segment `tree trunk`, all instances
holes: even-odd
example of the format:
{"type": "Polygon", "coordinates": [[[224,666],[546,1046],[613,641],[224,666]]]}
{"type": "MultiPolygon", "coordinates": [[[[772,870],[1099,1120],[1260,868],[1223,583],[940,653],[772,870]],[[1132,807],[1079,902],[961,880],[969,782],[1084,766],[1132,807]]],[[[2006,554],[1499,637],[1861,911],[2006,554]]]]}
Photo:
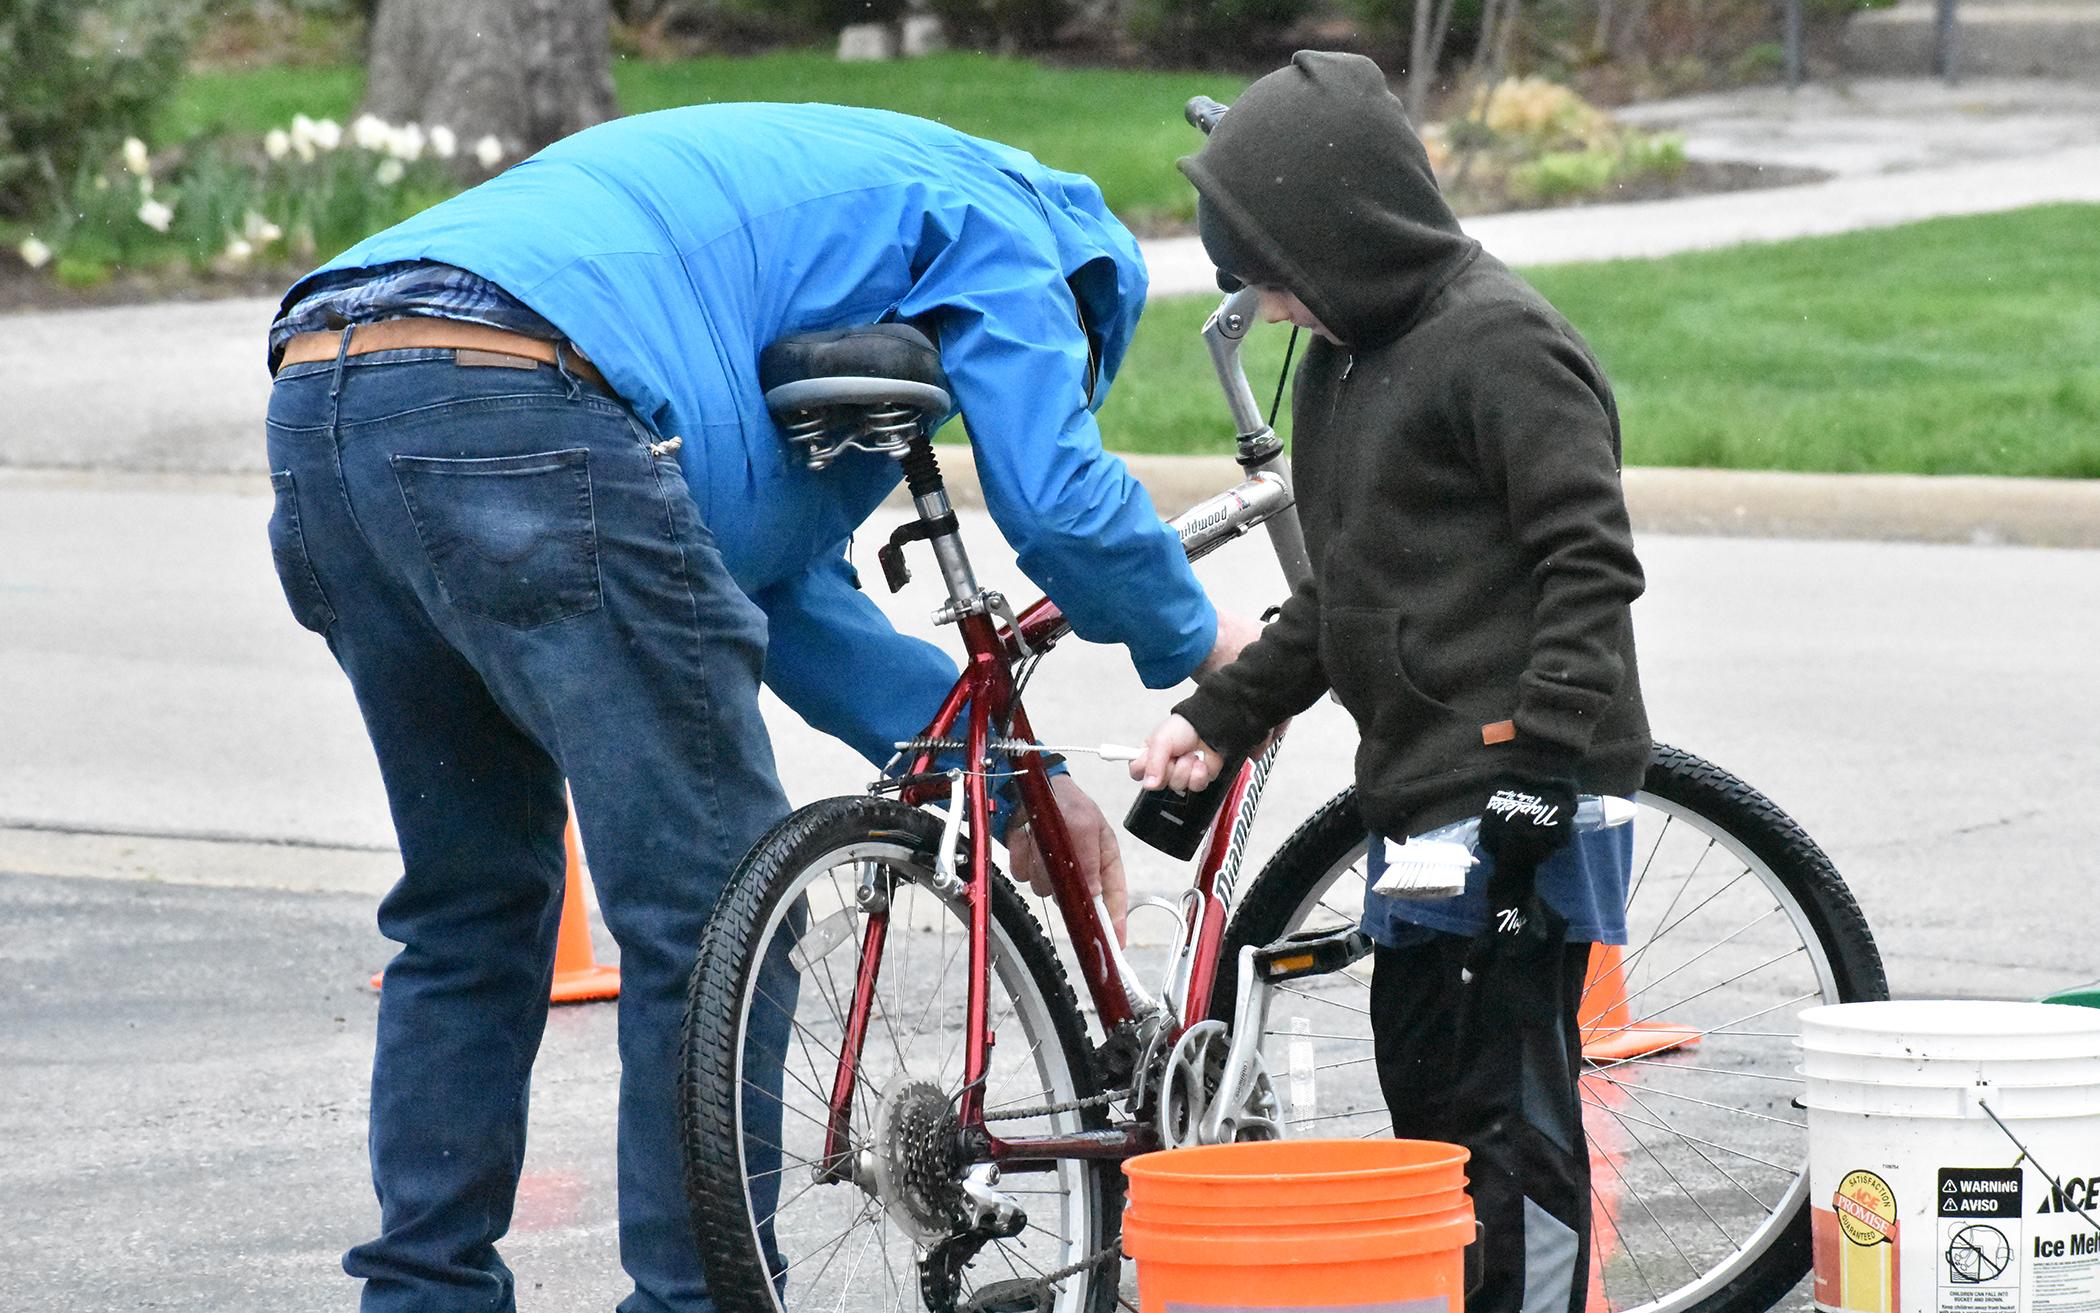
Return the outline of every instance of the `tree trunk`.
{"type": "Polygon", "coordinates": [[[447,127],[465,144],[493,134],[512,158],[618,114],[610,69],[609,0],[380,0],[370,36],[368,88],[362,109],[387,121],[447,127]]]}

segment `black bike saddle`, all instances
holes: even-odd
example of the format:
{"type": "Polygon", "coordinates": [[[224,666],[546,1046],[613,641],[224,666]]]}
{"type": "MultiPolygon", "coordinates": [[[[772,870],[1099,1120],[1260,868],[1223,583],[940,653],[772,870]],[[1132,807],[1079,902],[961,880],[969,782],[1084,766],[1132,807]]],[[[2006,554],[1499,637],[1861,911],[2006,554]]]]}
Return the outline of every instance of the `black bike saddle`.
{"type": "Polygon", "coordinates": [[[952,393],[936,347],[920,330],[902,323],[880,323],[802,333],[776,341],[762,350],[759,363],[760,380],[769,409],[778,416],[842,405],[899,405],[943,416],[953,408],[952,393]]]}

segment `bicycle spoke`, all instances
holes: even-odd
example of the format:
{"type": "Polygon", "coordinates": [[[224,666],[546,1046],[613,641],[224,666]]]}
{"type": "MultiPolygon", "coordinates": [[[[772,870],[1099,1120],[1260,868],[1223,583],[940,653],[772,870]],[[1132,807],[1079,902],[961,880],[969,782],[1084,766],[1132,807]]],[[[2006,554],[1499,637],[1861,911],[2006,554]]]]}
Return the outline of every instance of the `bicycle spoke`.
{"type": "Polygon", "coordinates": [[[1665,1227],[1640,1192],[1634,1190],[1619,1167],[1613,1155],[1606,1154],[1603,1160],[1620,1182],[1621,1186],[1655,1225],[1688,1268],[1696,1275],[1701,1271],[1684,1252],[1670,1229],[1665,1227]]]}
{"type": "Polygon", "coordinates": [[[1281,985],[1271,987],[1278,993],[1304,998],[1309,1001],[1321,1003],[1368,1018],[1370,1014],[1368,1008],[1352,1005],[1303,990],[1281,985]]]}
{"type": "Polygon", "coordinates": [[[1586,1106],[1595,1107],[1621,1124],[1630,1125],[1641,1125],[1668,1132],[1690,1143],[1698,1144],[1781,1172],[1798,1173],[1799,1166],[1786,1166],[1733,1147],[1717,1143],[1659,1123],[1632,1118],[1600,1101],[1585,1096],[1582,1101],[1586,1106]]]}
{"type": "MultiPolygon", "coordinates": [[[[1773,1205],[1769,1204],[1706,1154],[1696,1143],[1672,1126],[1667,1132],[1684,1144],[1714,1171],[1757,1205],[1764,1214],[1769,1215],[1773,1210],[1773,1205]]],[[[1630,1086],[1621,1086],[1637,1106],[1660,1124],[1668,1125],[1666,1117],[1649,1107],[1636,1091],[1630,1086]]],[[[1742,1246],[1730,1236],[1730,1240],[1739,1250],[1742,1246]]]]}
{"type": "MultiPolygon", "coordinates": [[[[1733,1249],[1740,1250],[1741,1245],[1722,1223],[1717,1220],[1695,1193],[1691,1191],[1668,1165],[1657,1151],[1635,1132],[1631,1137],[1680,1192],[1721,1234],[1733,1249]]],[[[1641,1101],[1637,1094],[1632,1094],[1633,1101],[1652,1117],[1658,1116],[1641,1101]]]]}
{"type": "Polygon", "coordinates": [[[1638,1253],[1634,1246],[1629,1242],[1606,1201],[1593,1183],[1591,1190],[1594,1205],[1593,1217],[1603,1217],[1619,1240],[1620,1252],[1625,1254],[1631,1262],[1645,1289],[1650,1303],[1657,1302],[1660,1296],[1639,1260],[1638,1253]]]}
{"type": "Polygon", "coordinates": [[[1602,1080],[1618,1088],[1628,1090],[1641,1090],[1659,1097],[1665,1097],[1798,1130],[1806,1130],[1806,1121],[1795,1121],[1759,1113],[1750,1110],[1717,1103],[1653,1086],[1638,1085],[1607,1076],[1599,1076],[1602,1080]]]}
{"type": "Polygon", "coordinates": [[[1783,914],[1782,910],[1776,906],[1760,916],[1745,924],[1659,976],[1654,977],[1638,988],[1626,994],[1623,1001],[1629,1003],[1670,979],[1774,916],[1783,914]]]}

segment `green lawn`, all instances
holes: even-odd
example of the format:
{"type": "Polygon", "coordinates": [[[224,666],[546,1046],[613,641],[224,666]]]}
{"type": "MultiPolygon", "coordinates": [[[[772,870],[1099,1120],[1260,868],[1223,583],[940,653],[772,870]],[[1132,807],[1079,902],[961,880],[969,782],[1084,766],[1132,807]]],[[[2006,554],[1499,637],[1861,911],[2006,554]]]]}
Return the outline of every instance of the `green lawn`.
{"type": "MultiPolygon", "coordinates": [[[[1193,198],[1173,162],[1200,144],[1180,114],[1186,99],[1200,93],[1230,100],[1244,83],[1228,75],[1047,67],[1030,61],[956,52],[901,64],[840,64],[826,52],[796,51],[745,58],[707,58],[661,63],[620,60],[614,70],[623,110],[641,112],[686,104],[738,100],[823,101],[885,108],[927,117],[1026,149],[1053,166],[1083,171],[1100,183],[1112,209],[1135,226],[1192,214],[1193,198]]],[[[363,87],[362,69],[344,66],[192,74],[163,119],[163,138],[179,141],[217,128],[259,134],[299,113],[341,119],[352,112],[363,87]]]]}
{"type": "MultiPolygon", "coordinates": [[[[1647,260],[1550,267],[1525,272],[1589,339],[1613,381],[1620,403],[1628,464],[1806,470],[2100,478],[2100,206],[2059,205],[1989,216],[1938,220],[1894,229],[1647,260]]],[[[1196,332],[1214,300],[1200,297],[1153,305],[1102,420],[1112,446],[1134,451],[1228,451],[1231,435],[1196,332]]],[[[1281,333],[1266,328],[1249,373],[1267,404],[1281,333]]]]}

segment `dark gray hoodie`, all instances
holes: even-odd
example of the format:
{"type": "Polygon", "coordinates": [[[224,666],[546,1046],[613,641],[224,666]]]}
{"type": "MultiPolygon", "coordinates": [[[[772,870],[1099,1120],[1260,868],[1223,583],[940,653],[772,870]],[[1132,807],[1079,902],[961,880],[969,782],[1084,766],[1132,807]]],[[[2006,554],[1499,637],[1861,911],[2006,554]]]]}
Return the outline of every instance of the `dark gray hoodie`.
{"type": "Polygon", "coordinates": [[[1584,792],[1629,793],[1639,787],[1651,747],[1635,664],[1628,605],[1643,589],[1620,487],[1618,417],[1609,386],[1579,334],[1535,291],[1463,234],[1439,192],[1422,146],[1375,64],[1358,56],[1307,52],[1246,90],[1183,171],[1228,225],[1247,272],[1290,289],[1346,346],[1314,342],[1295,381],[1293,466],[1314,574],[1261,639],[1178,708],[1216,748],[1241,751],[1332,686],[1361,731],[1356,773],[1365,821],[1384,834],[1416,833],[1480,809],[1491,779],[1508,772],[1574,779],[1584,792]]]}

